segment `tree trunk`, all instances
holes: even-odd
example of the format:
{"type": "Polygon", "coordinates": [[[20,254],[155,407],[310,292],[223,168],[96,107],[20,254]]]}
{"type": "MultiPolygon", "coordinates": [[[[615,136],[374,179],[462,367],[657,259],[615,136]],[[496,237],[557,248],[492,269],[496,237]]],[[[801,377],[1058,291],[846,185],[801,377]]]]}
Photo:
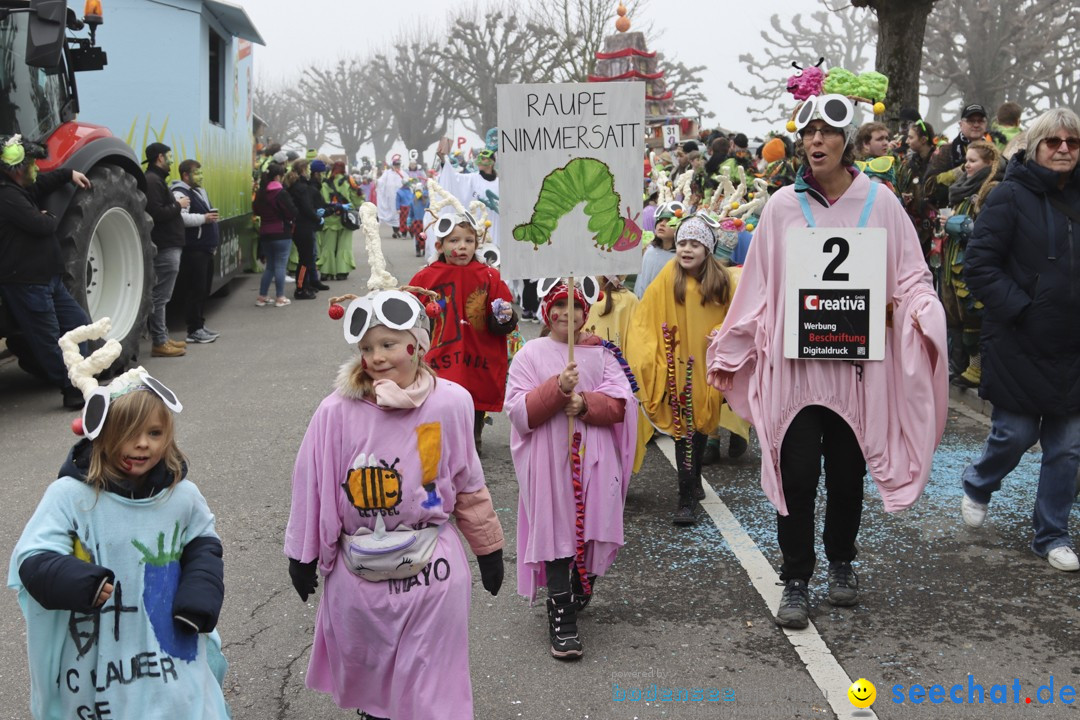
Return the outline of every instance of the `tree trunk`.
{"type": "Polygon", "coordinates": [[[901,107],[919,107],[919,83],[923,43],[927,19],[936,0],[853,0],[852,5],[856,7],[871,7],[876,11],[878,22],[878,40],[875,64],[878,71],[889,77],[889,85],[885,101],[886,109],[886,122],[895,131],[898,127],[898,120],[901,107]]]}

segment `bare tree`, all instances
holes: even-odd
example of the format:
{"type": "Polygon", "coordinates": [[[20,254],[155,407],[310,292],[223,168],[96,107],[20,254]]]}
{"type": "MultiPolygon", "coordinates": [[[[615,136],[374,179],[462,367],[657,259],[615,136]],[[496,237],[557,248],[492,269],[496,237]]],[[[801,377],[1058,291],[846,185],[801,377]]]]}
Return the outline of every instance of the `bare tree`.
{"type": "Polygon", "coordinates": [[[322,115],[339,140],[341,146],[350,163],[355,162],[361,145],[370,138],[375,95],[366,81],[367,67],[357,58],[341,58],[331,67],[310,66],[303,71],[304,96],[311,103],[311,107],[322,115]]]}
{"type": "Polygon", "coordinates": [[[496,85],[500,84],[553,82],[559,79],[566,53],[572,52],[576,41],[571,38],[557,37],[532,21],[502,7],[494,7],[480,12],[474,9],[464,11],[451,19],[445,45],[433,51],[428,60],[428,68],[453,94],[458,115],[468,129],[483,137],[488,129],[497,125],[496,85]]]}
{"type": "Polygon", "coordinates": [[[302,89],[297,89],[289,93],[288,100],[293,104],[296,114],[296,138],[302,141],[306,148],[318,149],[326,142],[329,132],[328,120],[316,106],[316,98],[312,97],[302,89]]]}
{"type": "Polygon", "coordinates": [[[253,89],[253,110],[267,125],[266,137],[267,144],[278,143],[284,146],[297,140],[299,136],[298,127],[298,115],[296,103],[289,97],[289,93],[280,87],[269,87],[260,80],[253,89]]]}
{"type": "Polygon", "coordinates": [[[877,20],[877,41],[875,69],[889,77],[889,85],[885,100],[887,118],[895,127],[901,107],[918,107],[920,83],[920,70],[927,19],[938,0],[851,0],[851,5],[856,8],[867,8],[875,13],[877,20]]]}
{"type": "Polygon", "coordinates": [[[785,119],[794,102],[786,93],[786,80],[794,71],[791,63],[813,64],[821,57],[826,58],[826,67],[842,67],[854,73],[861,73],[867,66],[865,49],[874,44],[877,29],[872,16],[865,12],[849,8],[832,12],[825,0],[818,0],[824,9],[812,12],[805,21],[801,13],[791,17],[790,26],[784,24],[778,14],[770,18],[771,30],[760,31],[762,40],[753,53],[740,54],[739,58],[754,81],[748,88],[745,81],[729,82],[729,88],[754,102],[747,109],[753,120],[776,124],[785,119]]]}
{"type": "Polygon", "coordinates": [[[664,80],[666,84],[666,89],[672,91],[678,112],[688,115],[698,115],[704,118],[714,118],[715,113],[706,111],[705,106],[708,99],[702,91],[700,85],[702,81],[700,73],[708,68],[704,66],[696,66],[690,67],[679,61],[661,59],[661,66],[665,70],[664,80]]]}
{"type": "Polygon", "coordinates": [[[422,152],[445,134],[453,95],[448,86],[431,75],[424,61],[432,49],[433,41],[419,30],[410,35],[401,35],[394,42],[392,51],[376,55],[369,66],[378,90],[373,96],[392,113],[397,133],[408,148],[422,152]]]}
{"type": "Polygon", "coordinates": [[[1080,6],[1071,0],[1019,0],[1015,2],[996,0],[942,0],[936,6],[926,33],[926,56],[935,60],[924,64],[924,72],[948,88],[954,98],[983,104],[991,113],[1003,101],[1012,100],[1027,106],[1042,105],[1076,106],[1080,75],[1080,6]]]}

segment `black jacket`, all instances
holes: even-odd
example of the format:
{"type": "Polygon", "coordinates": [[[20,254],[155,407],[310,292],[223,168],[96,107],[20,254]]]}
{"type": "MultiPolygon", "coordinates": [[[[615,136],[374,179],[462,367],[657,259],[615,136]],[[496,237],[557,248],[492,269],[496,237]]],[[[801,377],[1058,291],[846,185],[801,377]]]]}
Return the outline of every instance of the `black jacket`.
{"type": "Polygon", "coordinates": [[[1080,224],[1053,205],[1053,199],[1064,203],[1080,217],[1080,168],[1073,172],[1063,191],[1057,188],[1057,173],[1033,163],[1025,164],[1025,153],[1019,152],[1010,160],[1004,180],[991,192],[977,218],[965,255],[964,277],[973,295],[986,305],[982,324],[981,347],[982,374],[980,395],[1005,410],[1032,415],[1062,415],[1080,412],[1080,224]]]}
{"type": "Polygon", "coordinates": [[[299,233],[311,233],[317,231],[321,223],[317,210],[326,206],[318,184],[300,176],[288,190],[296,207],[296,215],[294,229],[294,238],[299,233]]]}
{"type": "MultiPolygon", "coordinates": [[[[90,612],[104,582],[114,583],[112,570],[79,559],[72,555],[43,552],[27,557],[19,567],[20,578],[30,595],[46,609],[90,612]]],[[[218,538],[200,537],[187,543],[180,558],[181,576],[174,600],[173,613],[178,628],[185,631],[210,632],[216,626],[224,595],[222,545],[218,538]]],[[[146,498],[167,490],[174,482],[163,461],[150,471],[139,485],[111,484],[104,490],[137,499],[146,498]]],[[[83,439],[74,445],[58,476],[85,480],[90,461],[91,441],[83,439]]]]}
{"type": "Polygon", "coordinates": [[[60,219],[40,211],[43,197],[70,182],[73,172],[68,168],[39,175],[34,185],[27,189],[18,185],[5,174],[0,172],[0,283],[43,284],[50,282],[52,278],[64,272],[63,256],[56,233],[60,219]]]}
{"type": "Polygon", "coordinates": [[[185,243],[185,230],[181,214],[182,209],[169,188],[165,172],[156,166],[151,166],[146,172],[147,187],[146,196],[146,209],[154,223],[151,235],[154,244],[160,249],[183,247],[185,243]]]}

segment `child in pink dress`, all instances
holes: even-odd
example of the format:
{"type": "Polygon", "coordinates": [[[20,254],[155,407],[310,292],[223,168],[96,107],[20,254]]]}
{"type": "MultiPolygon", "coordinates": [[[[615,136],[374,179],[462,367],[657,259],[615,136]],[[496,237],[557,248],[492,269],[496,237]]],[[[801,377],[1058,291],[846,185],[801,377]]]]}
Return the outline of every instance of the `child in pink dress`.
{"type": "MultiPolygon", "coordinates": [[[[317,571],[325,579],[306,682],[309,688],[332,694],[340,708],[360,708],[374,720],[472,719],[473,715],[468,646],[471,575],[462,540],[448,522],[451,515],[479,561],[483,586],[495,596],[503,580],[503,537],[471,436],[473,405],[468,391],[451,381],[438,379],[422,359],[430,344],[427,309],[412,293],[391,289],[361,297],[333,298],[332,303],[352,298],[345,315],[345,339],[361,351],[339,371],[335,390],[317,408],[299,451],[293,475],[292,507],[284,544],[293,584],[303,601],[317,588],[317,571]]],[[[340,307],[334,305],[330,315],[341,317],[340,307]]]]}
{"type": "Polygon", "coordinates": [[[620,357],[595,336],[581,333],[589,310],[584,292],[574,287],[574,326],[570,328],[566,285],[560,282],[545,295],[540,310],[551,336],[528,341],[515,357],[508,378],[506,407],[511,423],[511,450],[520,487],[518,521],[518,592],[533,600],[538,585],[547,585],[551,654],[560,660],[582,657],[582,644],[577,632],[576,615],[591,599],[592,582],[609,568],[623,542],[623,507],[634,458],[638,407],[620,357]],[[574,361],[568,362],[568,341],[573,333],[574,361]],[[574,436],[571,442],[567,423],[573,417],[574,436]]]}

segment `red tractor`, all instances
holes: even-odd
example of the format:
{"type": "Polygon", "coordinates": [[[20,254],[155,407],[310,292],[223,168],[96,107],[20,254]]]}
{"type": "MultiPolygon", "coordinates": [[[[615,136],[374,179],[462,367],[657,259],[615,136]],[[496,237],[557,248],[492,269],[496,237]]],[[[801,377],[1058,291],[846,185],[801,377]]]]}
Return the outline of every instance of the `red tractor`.
{"type": "MultiPolygon", "coordinates": [[[[132,149],[104,127],[78,122],[77,72],[103,69],[107,61],[105,52],[95,44],[95,30],[102,22],[100,0],[88,0],[84,17],[80,21],[64,0],[0,0],[0,135],[17,133],[48,148],[48,158],[37,161],[42,172],[64,167],[85,173],[92,182],[92,190],[78,190],[73,184],[48,196],[47,210],[61,219],[58,234],[65,256],[65,284],[94,320],[107,316],[113,320],[110,337],[119,340],[123,349],[114,371],[136,362],[140,337],[150,308],[154,249],[150,237],[152,221],[145,211],[145,175],[132,149]],[[73,35],[86,29],[86,37],[73,35]]],[[[0,302],[0,334],[25,370],[38,375],[41,371],[9,314],[0,302]]]]}

